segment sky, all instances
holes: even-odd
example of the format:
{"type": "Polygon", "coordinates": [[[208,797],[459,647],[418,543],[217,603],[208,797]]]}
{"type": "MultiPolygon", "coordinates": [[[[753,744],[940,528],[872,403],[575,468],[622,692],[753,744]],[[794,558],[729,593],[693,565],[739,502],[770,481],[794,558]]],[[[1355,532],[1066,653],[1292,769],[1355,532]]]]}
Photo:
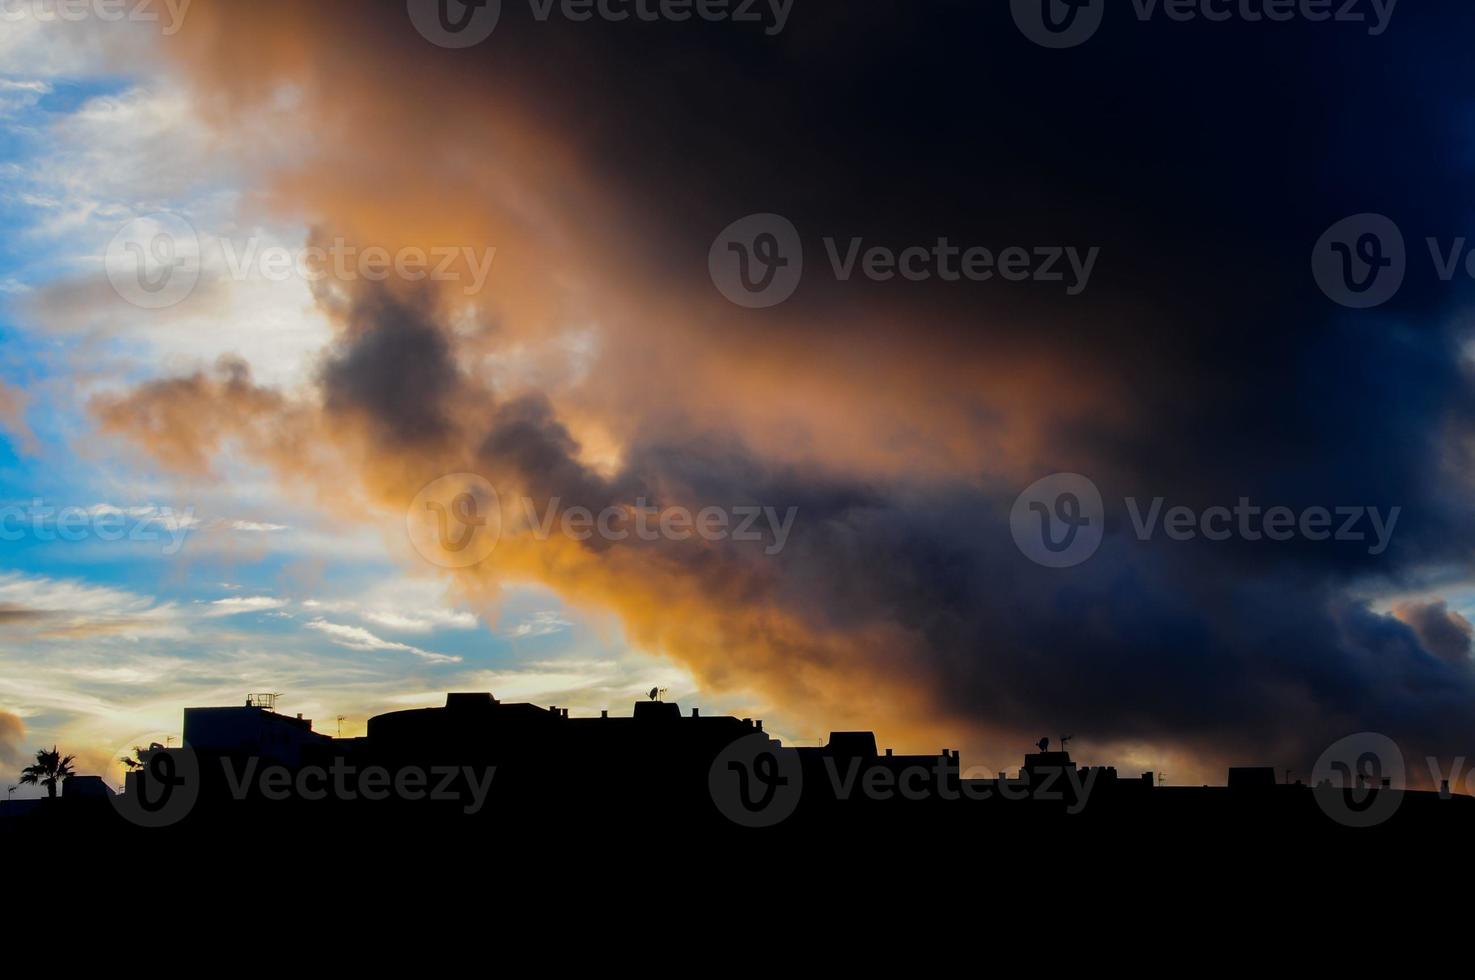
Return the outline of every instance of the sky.
{"type": "Polygon", "coordinates": [[[1475,89],[1465,57],[1475,12],[1456,2],[1398,6],[1385,23],[1148,18],[1110,9],[1094,37],[1066,51],[1035,44],[1004,5],[955,1],[798,4],[780,20],[578,20],[504,0],[491,35],[460,49],[437,44],[416,3],[195,0],[146,17],[53,19],[17,3],[0,26],[0,496],[11,517],[0,545],[0,766],[56,743],[99,772],[132,744],[178,736],[181,708],[282,691],[281,708],[349,735],[381,711],[436,704],[452,689],[618,714],[653,685],[684,704],[756,718],[791,742],[864,727],[901,752],[961,748],[967,764],[1011,769],[1040,735],[1070,735],[1078,758],[1214,782],[1231,763],[1309,770],[1323,748],[1354,731],[1387,733],[1411,756],[1465,754],[1472,725],[1470,276],[1458,260],[1472,230],[1475,89]],[[1392,219],[1407,243],[1403,288],[1365,309],[1320,288],[1313,256],[1339,221],[1371,212],[1392,219]],[[1237,505],[1376,512],[1361,538],[1141,535],[1141,517],[1154,499],[1201,514],[1237,505]],[[1098,546],[1080,563],[1052,568],[1015,541],[1020,493],[1051,474],[1081,474],[1101,495],[1098,546]],[[568,534],[564,515],[646,507],[758,515],[767,536],[568,534]],[[803,254],[779,296],[736,302],[724,238],[749,215],[803,254]],[[946,248],[1054,256],[1059,277],[943,274],[946,248]],[[433,524],[495,499],[499,535],[475,556],[448,546],[433,524]],[[889,274],[863,256],[875,247],[928,274],[889,274]],[[167,267],[185,272],[151,292],[145,280],[167,267]]]}

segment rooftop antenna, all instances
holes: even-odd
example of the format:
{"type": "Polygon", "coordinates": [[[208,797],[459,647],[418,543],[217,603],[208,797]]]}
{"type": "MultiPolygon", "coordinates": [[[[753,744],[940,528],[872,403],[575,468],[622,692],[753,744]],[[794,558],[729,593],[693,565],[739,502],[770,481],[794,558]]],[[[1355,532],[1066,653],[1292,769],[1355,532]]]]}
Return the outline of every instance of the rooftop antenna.
{"type": "Polygon", "coordinates": [[[657,700],[664,700],[668,690],[667,688],[659,688],[657,700]]]}
{"type": "Polygon", "coordinates": [[[341,731],[342,723],[346,716],[339,715],[336,716],[337,728],[337,737],[341,737],[341,731]]]}
{"type": "Polygon", "coordinates": [[[1060,744],[1060,748],[1063,753],[1066,749],[1067,743],[1073,739],[1073,736],[1062,736],[1059,740],[1060,744]]]}

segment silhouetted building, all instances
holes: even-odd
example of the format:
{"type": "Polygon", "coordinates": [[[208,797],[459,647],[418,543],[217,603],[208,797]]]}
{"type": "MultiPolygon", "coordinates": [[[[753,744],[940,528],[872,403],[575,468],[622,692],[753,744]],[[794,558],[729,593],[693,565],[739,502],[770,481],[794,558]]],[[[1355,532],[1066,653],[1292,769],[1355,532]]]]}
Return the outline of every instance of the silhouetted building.
{"type": "MultiPolygon", "coordinates": [[[[932,756],[882,752],[872,731],[834,731],[823,746],[789,748],[764,732],[762,720],[703,715],[654,698],[636,703],[630,716],[571,717],[568,709],[498,701],[491,693],[449,693],[443,706],[395,711],[370,718],[363,737],[337,738],[314,732],[310,720],[276,713],[271,695],[233,707],[192,707],[184,710],[184,746],[141,751],[144,768],[127,774],[125,795],[99,808],[87,802],[111,796],[99,777],[73,777],[55,806],[8,807],[4,813],[83,826],[117,813],[117,825],[178,826],[205,834],[334,842],[406,831],[439,834],[463,827],[513,840],[642,840],[675,833],[730,834],[738,828],[776,827],[786,841],[863,842],[880,833],[1030,835],[1049,827],[1051,847],[1058,833],[1187,834],[1327,832],[1326,801],[1350,808],[1340,824],[1356,825],[1359,813],[1394,800],[1387,784],[1339,791],[1324,786],[1278,785],[1270,767],[1235,767],[1223,787],[1158,787],[1151,772],[1123,780],[1113,766],[1081,766],[1043,739],[1014,777],[963,778],[959,751],[944,749],[932,756]],[[184,813],[171,815],[171,783],[185,796],[184,813]]],[[[1470,816],[1472,799],[1425,793],[1401,807],[1415,824],[1470,816]]]]}
{"type": "Polygon", "coordinates": [[[62,781],[62,797],[71,799],[86,798],[105,799],[114,795],[113,791],[104,781],[101,776],[93,775],[76,775],[62,781]]]}
{"type": "Polygon", "coordinates": [[[304,751],[313,746],[322,746],[332,741],[331,737],[313,732],[311,720],[279,714],[269,708],[248,703],[241,707],[197,707],[184,709],[183,739],[195,752],[233,754],[249,753],[280,764],[293,766],[301,764],[304,751]]]}
{"type": "Polygon", "coordinates": [[[1228,772],[1228,788],[1232,790],[1263,790],[1275,787],[1276,783],[1276,777],[1274,768],[1268,767],[1231,767],[1228,772]]]}

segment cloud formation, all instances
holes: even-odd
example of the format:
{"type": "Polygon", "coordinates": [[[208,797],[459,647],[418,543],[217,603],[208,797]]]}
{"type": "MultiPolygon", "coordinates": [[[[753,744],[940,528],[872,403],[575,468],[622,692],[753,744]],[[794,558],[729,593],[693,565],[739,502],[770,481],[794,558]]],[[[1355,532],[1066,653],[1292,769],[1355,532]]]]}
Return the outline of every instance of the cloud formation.
{"type": "Polygon", "coordinates": [[[23,391],[0,381],[0,432],[6,433],[15,438],[18,444],[24,451],[34,452],[37,444],[25,417],[27,399],[23,391]]]}
{"type": "MultiPolygon", "coordinates": [[[[706,689],[757,691],[793,718],[838,729],[869,724],[928,751],[964,736],[972,759],[1003,766],[1043,731],[1071,729],[1085,753],[1117,753],[1208,778],[1227,760],[1305,766],[1334,738],[1366,727],[1390,733],[1411,753],[1448,751],[1475,737],[1468,635],[1436,598],[1383,615],[1373,605],[1381,593],[1434,592],[1459,582],[1471,525],[1468,452],[1475,411],[1459,311],[1469,290],[1416,275],[1389,309],[1355,319],[1324,301],[1307,272],[1310,245],[1333,220],[1376,207],[1429,234],[1475,213],[1467,176],[1445,150],[1464,113],[1455,100],[1409,101],[1398,57],[1419,58],[1422,92],[1460,90],[1461,53],[1438,41],[1471,11],[1409,12],[1384,39],[1283,24],[1274,42],[1244,23],[1162,39],[1154,25],[1049,62],[1012,28],[1005,5],[858,10],[794,21],[776,40],[715,25],[537,25],[510,11],[485,47],[451,57],[407,29],[400,8],[262,2],[201,7],[167,48],[231,127],[294,88],[301,165],[271,168],[261,206],[311,220],[314,240],[342,237],[368,247],[496,246],[498,260],[483,295],[432,283],[320,282],[314,295],[336,331],[303,389],[263,383],[240,358],[98,397],[93,409],[104,434],[128,437],[178,473],[204,475],[224,457],[246,457],[334,513],[396,528],[419,490],[447,473],[479,473],[504,501],[502,538],[489,561],[446,575],[481,608],[508,582],[544,582],[574,604],[617,611],[634,643],[680,661],[706,689]],[[1200,510],[1246,497],[1291,506],[1403,508],[1394,545],[1381,557],[1346,542],[1137,541],[1118,505],[1095,558],[1065,572],[1029,564],[1007,529],[1013,497],[1034,479],[1059,470],[1090,474],[1109,501],[1153,496],[1200,510]],[[1081,298],[1023,285],[841,281],[824,270],[823,236],[887,244],[1082,245],[1103,250],[1091,289],[1081,298]],[[791,540],[778,556],[739,542],[539,539],[509,503],[528,497],[539,513],[639,505],[799,507],[791,540]],[[738,310],[713,290],[705,264],[712,237],[734,218],[780,211],[804,231],[812,270],[791,302],[771,311],[738,310]]],[[[358,649],[427,652],[319,619],[308,625],[358,649]]]]}
{"type": "Polygon", "coordinates": [[[154,598],[74,580],[59,580],[16,573],[0,574],[0,629],[14,638],[30,637],[45,640],[59,640],[111,635],[125,635],[138,637],[171,635],[178,631],[176,611],[172,604],[157,602],[154,598]]]}
{"type": "Polygon", "coordinates": [[[351,649],[365,651],[401,651],[411,653],[431,663],[458,663],[462,658],[429,652],[407,644],[383,639],[361,627],[332,623],[319,618],[306,623],[306,627],[328,635],[334,642],[351,649]]]}
{"type": "Polygon", "coordinates": [[[258,612],[267,612],[278,610],[287,605],[286,600],[268,596],[254,596],[250,597],[229,597],[212,601],[209,606],[208,616],[226,616],[258,612]]]}
{"type": "Polygon", "coordinates": [[[8,770],[22,765],[27,756],[24,742],[26,729],[22,720],[18,715],[8,712],[0,711],[0,764],[8,770]]]}

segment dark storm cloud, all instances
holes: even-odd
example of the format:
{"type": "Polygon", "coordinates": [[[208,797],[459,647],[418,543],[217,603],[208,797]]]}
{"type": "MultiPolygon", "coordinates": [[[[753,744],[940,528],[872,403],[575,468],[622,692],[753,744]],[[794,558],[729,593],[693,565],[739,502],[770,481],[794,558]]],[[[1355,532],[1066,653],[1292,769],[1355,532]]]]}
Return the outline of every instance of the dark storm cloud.
{"type": "Polygon", "coordinates": [[[1179,23],[1113,17],[1088,45],[1062,53],[1028,43],[1003,4],[886,3],[804,5],[777,39],[733,24],[542,24],[511,3],[488,42],[466,52],[436,52],[389,10],[378,27],[405,61],[439,69],[450,58],[462,80],[517,88],[650,222],[625,231],[651,262],[687,283],[703,280],[711,238],[731,220],[754,211],[779,211],[801,228],[812,268],[823,265],[822,235],[900,248],[948,237],[955,245],[1100,245],[1104,252],[1090,291],[1073,299],[1039,288],[1003,289],[948,283],[838,283],[811,272],[791,307],[833,331],[835,308],[871,306],[891,314],[897,332],[925,345],[929,333],[976,334],[980,353],[997,340],[1084,353],[1071,361],[1123,382],[1144,424],[1125,436],[1080,425],[1055,434],[1053,459],[1132,487],[1205,500],[1247,493],[1296,503],[1404,505],[1403,544],[1450,551],[1465,510],[1432,494],[1464,460],[1450,454],[1474,409],[1449,314],[1470,291],[1438,281],[1420,255],[1424,235],[1456,236],[1475,216],[1467,166],[1475,149],[1462,39],[1475,34],[1475,12],[1454,2],[1404,7],[1383,36],[1338,23],[1179,23]],[[1360,316],[1330,305],[1309,276],[1310,247],[1334,220],[1369,209],[1389,214],[1404,227],[1413,255],[1409,284],[1390,307],[1360,316]]]}
{"type": "MultiPolygon", "coordinates": [[[[875,335],[891,343],[858,355],[908,367],[907,350],[937,348],[983,360],[1002,345],[1046,352],[1061,369],[1042,399],[1110,378],[1131,424],[1078,412],[1031,449],[1036,476],[1071,470],[1092,476],[1109,503],[1105,544],[1089,563],[1061,571],[1032,565],[1015,549],[1007,523],[1017,473],[871,478],[767,460],[735,437],[642,418],[615,477],[592,470],[551,400],[536,394],[481,401],[468,415],[450,333],[438,313],[366,287],[320,377],[328,411],[366,418],[391,448],[464,435],[476,458],[513,469],[529,493],[594,508],[647,495],[690,504],[750,502],[801,509],[787,549],[764,564],[737,550],[647,548],[694,575],[713,607],[783,610],[820,638],[882,628],[899,642],[840,662],[787,635],[768,671],[781,686],[805,664],[885,683],[901,675],[926,687],[949,721],[970,719],[991,736],[1069,728],[1085,740],[1189,751],[1206,760],[1308,765],[1333,738],[1370,727],[1396,737],[1408,752],[1460,752],[1474,735],[1475,679],[1448,611],[1382,616],[1362,596],[1435,585],[1465,563],[1472,534],[1467,446],[1474,415],[1459,312],[1470,284],[1440,282],[1422,256],[1426,235],[1450,239],[1475,227],[1468,40],[1475,35],[1475,9],[1457,2],[1405,5],[1380,37],[1333,23],[1179,23],[1116,18],[1081,49],[1047,52],[1019,34],[1004,3],[887,2],[803,4],[777,39],[727,24],[536,24],[512,2],[490,40],[466,52],[437,50],[412,31],[393,2],[343,20],[345,50],[366,47],[394,69],[404,98],[430,105],[471,91],[511,98],[570,146],[632,219],[601,233],[646,280],[723,305],[706,280],[708,247],[723,226],[750,212],[780,212],[801,229],[811,270],[779,320],[754,310],[744,324],[755,340],[776,329],[875,335]],[[1081,297],[1027,285],[837,281],[824,270],[824,235],[882,245],[1100,246],[1100,266],[1081,297]],[[1202,509],[1250,497],[1260,506],[1401,508],[1391,548],[1375,556],[1361,542],[1137,541],[1120,506],[1127,496],[1202,509]],[[1410,280],[1390,305],[1360,313],[1332,305],[1311,278],[1311,246],[1334,221],[1367,210],[1392,216],[1410,241],[1410,280]]],[[[588,544],[598,561],[614,563],[642,544],[588,544]]],[[[693,315],[683,329],[716,332],[731,319],[693,315]]],[[[656,591],[635,575],[619,581],[622,592],[656,591]]],[[[901,396],[880,384],[868,396],[882,405],[901,396]]],[[[447,183],[458,207],[479,201],[447,183]]]]}
{"type": "Polygon", "coordinates": [[[449,431],[447,399],[455,393],[459,380],[450,345],[431,317],[433,312],[416,303],[380,290],[366,290],[359,293],[344,336],[321,368],[321,383],[328,412],[351,414],[364,418],[376,434],[400,445],[439,440],[449,431]]]}
{"type": "MultiPolygon", "coordinates": [[[[1471,529],[1461,444],[1471,431],[1471,391],[1455,316],[1469,289],[1439,281],[1419,258],[1425,235],[1452,237],[1472,225],[1470,84],[1461,39],[1475,36],[1475,12],[1454,3],[1400,10],[1397,25],[1381,38],[1334,24],[1145,24],[1118,20],[1081,50],[1051,53],[1026,42],[1013,27],[1005,4],[885,4],[799,9],[780,44],[717,30],[677,31],[563,33],[545,43],[578,48],[573,71],[536,88],[651,216],[661,263],[696,270],[715,231],[743,213],[777,210],[795,221],[815,262],[822,234],[898,246],[932,243],[1102,245],[1094,288],[1078,300],[942,284],[834,283],[812,274],[793,302],[802,311],[828,312],[836,302],[906,305],[906,330],[951,330],[971,316],[981,338],[1022,316],[1034,342],[1088,350],[1097,370],[1126,380],[1144,424],[1127,434],[1060,430],[1042,467],[1091,473],[1109,496],[1159,496],[1201,508],[1249,496],[1270,505],[1402,507],[1393,548],[1379,559],[1345,543],[1138,544],[1118,525],[1091,567],[1061,574],[1024,565],[1000,527],[1010,496],[887,490],[884,502],[832,511],[812,502],[784,559],[784,585],[817,620],[883,618],[917,630],[957,709],[1025,730],[1055,719],[1105,738],[1183,739],[1212,754],[1280,750],[1302,765],[1348,725],[1380,725],[1429,749],[1470,739],[1475,678],[1433,632],[1376,615],[1342,594],[1357,581],[1399,582],[1467,555],[1471,529]],[[1310,247],[1332,222],[1361,211],[1386,212],[1404,227],[1414,257],[1407,286],[1388,308],[1361,315],[1330,305],[1310,278],[1310,247]]],[[[739,492],[773,492],[749,479],[739,492]]]]}
{"type": "Polygon", "coordinates": [[[1402,603],[1394,607],[1395,615],[1413,629],[1423,645],[1430,652],[1455,666],[1467,666],[1472,652],[1472,638],[1475,634],[1475,628],[1465,617],[1450,609],[1444,600],[1429,602],[1414,602],[1402,603]]]}
{"type": "Polygon", "coordinates": [[[557,497],[562,507],[584,507],[596,512],[616,502],[613,487],[577,462],[578,445],[565,427],[557,419],[555,412],[545,397],[535,394],[514,399],[498,408],[480,450],[481,457],[491,462],[514,467],[530,492],[546,502],[557,497]]]}

